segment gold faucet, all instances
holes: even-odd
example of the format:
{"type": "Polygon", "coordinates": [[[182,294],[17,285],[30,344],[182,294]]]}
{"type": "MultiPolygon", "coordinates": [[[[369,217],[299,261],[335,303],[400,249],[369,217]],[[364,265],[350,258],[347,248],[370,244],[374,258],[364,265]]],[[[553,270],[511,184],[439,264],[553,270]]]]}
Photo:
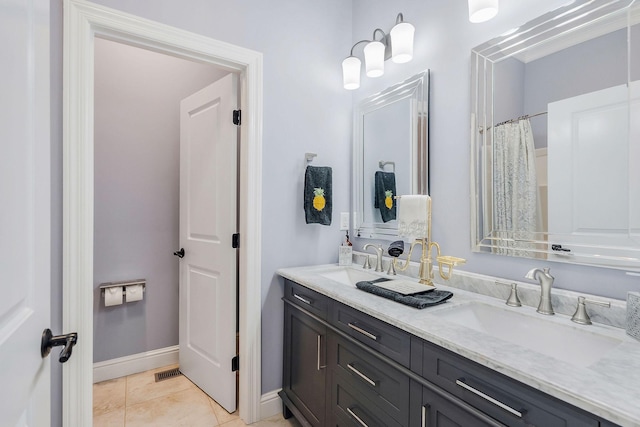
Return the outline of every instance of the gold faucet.
{"type": "MultiPolygon", "coordinates": [[[[433,286],[433,281],[434,275],[433,271],[432,248],[436,247],[436,262],[438,263],[439,273],[442,279],[449,280],[452,275],[454,266],[463,264],[467,261],[462,258],[441,255],[440,244],[431,240],[431,199],[429,198],[427,205],[427,236],[416,239],[412,243],[404,265],[402,266],[398,265],[398,258],[393,259],[394,266],[400,271],[404,271],[409,267],[414,247],[419,244],[422,248],[419,267],[419,282],[426,285],[433,286]]],[[[396,199],[402,197],[396,195],[396,199]]]]}

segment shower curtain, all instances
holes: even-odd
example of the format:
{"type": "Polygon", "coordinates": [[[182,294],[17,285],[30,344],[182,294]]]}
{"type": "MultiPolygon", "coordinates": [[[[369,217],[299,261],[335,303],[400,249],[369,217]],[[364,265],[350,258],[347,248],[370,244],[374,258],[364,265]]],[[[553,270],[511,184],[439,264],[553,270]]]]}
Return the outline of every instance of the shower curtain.
{"type": "Polygon", "coordinates": [[[496,253],[525,256],[533,256],[526,249],[534,249],[535,232],[539,230],[538,199],[538,191],[536,175],[534,142],[530,122],[528,118],[497,125],[494,130],[494,227],[499,244],[503,249],[498,249],[496,253]]]}

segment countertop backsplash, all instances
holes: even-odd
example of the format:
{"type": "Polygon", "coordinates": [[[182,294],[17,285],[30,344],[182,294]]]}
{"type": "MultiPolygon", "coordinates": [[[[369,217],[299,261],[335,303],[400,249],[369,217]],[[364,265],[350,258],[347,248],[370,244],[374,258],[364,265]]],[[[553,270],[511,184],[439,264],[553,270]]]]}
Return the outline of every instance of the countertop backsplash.
{"type": "MultiPolygon", "coordinates": [[[[516,281],[464,271],[456,267],[450,280],[446,281],[440,278],[438,271],[437,263],[434,263],[434,282],[448,286],[500,299],[506,301],[510,294],[512,282],[517,284],[518,294],[522,304],[533,307],[537,307],[540,299],[540,286],[533,283],[516,281]]],[[[626,301],[592,295],[561,289],[554,286],[551,291],[553,308],[556,313],[572,316],[576,309],[579,295],[591,299],[611,303],[610,308],[593,305],[588,305],[587,310],[592,322],[624,329],[626,325],[626,301]]],[[[418,278],[419,264],[412,262],[407,270],[398,274],[418,278]]],[[[354,265],[362,266],[365,261],[365,253],[354,251],[353,258],[354,265]]],[[[391,257],[383,257],[383,264],[385,272],[391,257]]]]}

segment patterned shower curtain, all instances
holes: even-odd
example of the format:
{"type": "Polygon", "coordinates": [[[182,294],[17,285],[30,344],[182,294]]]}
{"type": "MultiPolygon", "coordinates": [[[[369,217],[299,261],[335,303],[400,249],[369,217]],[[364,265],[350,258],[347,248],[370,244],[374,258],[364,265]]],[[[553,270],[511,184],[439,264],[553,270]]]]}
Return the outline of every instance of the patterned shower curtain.
{"type": "Polygon", "coordinates": [[[504,249],[498,249],[496,253],[525,256],[532,256],[525,249],[535,249],[535,244],[531,243],[536,238],[535,232],[539,230],[538,199],[538,191],[536,175],[534,140],[529,119],[521,119],[517,121],[505,123],[496,126],[494,130],[494,229],[498,238],[502,239],[499,243],[504,249]],[[518,248],[518,252],[506,248],[518,248]]]}

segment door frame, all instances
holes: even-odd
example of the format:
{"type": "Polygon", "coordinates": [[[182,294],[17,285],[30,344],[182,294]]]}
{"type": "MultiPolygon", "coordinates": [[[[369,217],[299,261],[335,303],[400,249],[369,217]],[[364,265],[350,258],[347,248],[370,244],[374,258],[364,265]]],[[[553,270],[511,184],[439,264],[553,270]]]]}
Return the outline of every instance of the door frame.
{"type": "Polygon", "coordinates": [[[93,270],[94,157],[94,37],[99,37],[191,60],[213,64],[240,74],[242,116],[239,179],[239,229],[240,237],[239,260],[239,350],[240,356],[239,397],[239,415],[247,424],[260,420],[261,379],[261,214],[263,58],[261,53],[229,44],[82,0],[64,0],[63,85],[63,307],[62,317],[63,329],[78,331],[79,339],[74,354],[63,370],[63,426],[92,425],[93,331],[93,270]]]}

